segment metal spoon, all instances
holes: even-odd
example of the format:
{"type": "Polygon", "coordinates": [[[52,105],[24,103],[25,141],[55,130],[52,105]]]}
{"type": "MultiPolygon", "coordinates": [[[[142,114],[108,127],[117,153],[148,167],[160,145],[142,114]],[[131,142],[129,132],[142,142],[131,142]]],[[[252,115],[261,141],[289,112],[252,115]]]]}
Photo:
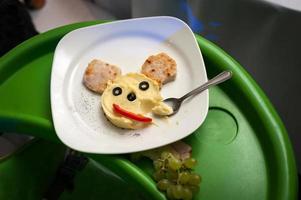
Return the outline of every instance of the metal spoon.
{"type": "Polygon", "coordinates": [[[181,105],[184,100],[193,95],[199,94],[200,93],[207,89],[211,86],[213,86],[223,82],[231,78],[232,76],[232,72],[228,71],[223,71],[223,72],[219,74],[202,85],[179,98],[168,98],[163,101],[163,102],[167,104],[173,109],[173,114],[172,112],[169,116],[176,114],[178,112],[181,105]]]}

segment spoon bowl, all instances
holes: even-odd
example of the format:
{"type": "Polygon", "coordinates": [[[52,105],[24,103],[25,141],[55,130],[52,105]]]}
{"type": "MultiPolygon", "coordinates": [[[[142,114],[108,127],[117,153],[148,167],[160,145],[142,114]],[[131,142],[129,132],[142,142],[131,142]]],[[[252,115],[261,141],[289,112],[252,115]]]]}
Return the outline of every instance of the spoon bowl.
{"type": "Polygon", "coordinates": [[[184,100],[192,96],[194,96],[202,92],[212,86],[216,85],[225,81],[231,78],[232,76],[232,72],[228,71],[224,71],[222,72],[213,78],[209,80],[205,83],[197,88],[189,92],[183,96],[179,98],[168,98],[163,101],[172,108],[173,112],[167,116],[171,116],[177,113],[179,110],[184,100]]]}
{"type": "Polygon", "coordinates": [[[164,100],[164,103],[171,107],[173,111],[172,113],[167,116],[171,116],[177,113],[178,112],[180,107],[181,107],[182,102],[181,100],[180,102],[178,98],[168,98],[164,100]]]}

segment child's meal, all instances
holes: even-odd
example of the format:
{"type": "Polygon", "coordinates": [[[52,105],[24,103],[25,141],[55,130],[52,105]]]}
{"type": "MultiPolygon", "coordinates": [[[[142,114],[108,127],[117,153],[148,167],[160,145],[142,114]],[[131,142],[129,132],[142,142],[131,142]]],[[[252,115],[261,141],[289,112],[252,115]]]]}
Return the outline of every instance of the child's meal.
{"type": "MultiPolygon", "coordinates": [[[[147,58],[141,68],[141,73],[130,73],[122,75],[121,69],[114,65],[95,59],[90,62],[84,73],[83,82],[88,89],[101,95],[101,107],[107,119],[113,124],[118,127],[128,129],[140,129],[152,124],[152,120],[151,113],[160,116],[167,116],[173,112],[172,108],[163,102],[163,98],[160,94],[160,90],[163,85],[171,81],[175,80],[177,72],[177,66],[174,59],[164,53],[160,53],[147,58]]],[[[147,157],[153,160],[154,170],[153,177],[157,183],[158,189],[166,193],[168,199],[181,199],[190,200],[197,193],[201,179],[199,175],[193,172],[193,169],[196,164],[196,160],[191,157],[191,147],[184,142],[178,141],[178,142],[152,150],[132,154],[132,158],[136,160],[140,157],[147,157]]]]}
{"type": "Polygon", "coordinates": [[[146,59],[146,60],[142,66],[141,73],[130,73],[122,75],[120,68],[100,60],[95,59],[90,62],[84,73],[83,82],[88,89],[97,93],[102,94],[101,101],[101,105],[105,115],[111,123],[118,127],[128,129],[138,129],[143,128],[151,124],[153,120],[149,114],[154,114],[158,116],[167,116],[172,113],[172,108],[163,102],[163,98],[160,94],[160,89],[162,85],[175,79],[176,75],[176,62],[164,52],[157,55],[153,55],[146,59]]]}

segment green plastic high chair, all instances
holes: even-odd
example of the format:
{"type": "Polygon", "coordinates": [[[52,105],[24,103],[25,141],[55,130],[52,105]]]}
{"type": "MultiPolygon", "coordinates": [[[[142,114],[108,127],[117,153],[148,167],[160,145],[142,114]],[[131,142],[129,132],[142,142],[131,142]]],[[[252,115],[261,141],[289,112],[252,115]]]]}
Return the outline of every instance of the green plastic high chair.
{"type": "MultiPolygon", "coordinates": [[[[184,140],[193,147],[193,156],[199,161],[195,170],[201,175],[202,179],[200,190],[195,199],[213,200],[218,199],[251,199],[292,200],[297,198],[297,182],[296,167],[293,152],[284,126],[278,115],[266,96],[252,78],[237,62],[218,47],[196,34],[196,38],[204,58],[208,77],[210,78],[224,70],[232,70],[233,78],[227,82],[209,90],[210,103],[208,115],[201,127],[184,140]]],[[[9,199],[15,191],[44,190],[51,177],[59,161],[63,159],[60,155],[64,147],[57,137],[53,126],[50,105],[50,78],[53,55],[56,45],[64,35],[75,29],[104,22],[96,21],[73,24],[58,28],[36,36],[21,44],[0,58],[0,131],[13,132],[31,135],[48,141],[35,144],[27,150],[26,164],[16,167],[15,158],[8,158],[4,163],[0,161],[0,199],[9,199]],[[35,167],[36,173],[26,171],[29,163],[31,167],[35,167]],[[41,149],[49,149],[43,153],[41,149]],[[35,177],[37,181],[29,181],[35,177]],[[46,171],[45,166],[50,166],[46,171]],[[5,180],[7,184],[2,184],[5,180]]],[[[158,190],[152,176],[152,163],[146,159],[134,163],[129,160],[127,155],[106,155],[86,154],[91,161],[87,166],[88,173],[83,170],[83,175],[79,174],[79,179],[75,181],[75,190],[69,194],[64,193],[61,199],[81,199],[82,195],[92,192],[102,187],[107,188],[108,183],[117,187],[112,192],[121,193],[128,197],[136,198],[136,194],[141,193],[144,198],[161,200],[166,199],[165,195],[158,190]],[[121,182],[117,182],[111,177],[104,179],[106,173],[97,166],[108,169],[113,173],[122,178],[121,182]],[[97,187],[87,188],[85,185],[92,181],[97,187]],[[131,189],[126,193],[124,187],[129,185],[131,189]],[[101,171],[102,175],[94,175],[101,171]]],[[[38,195],[16,192],[16,198],[25,199],[35,199],[38,195]],[[25,197],[21,195],[29,194],[25,197]]],[[[106,196],[109,194],[99,190],[98,196],[104,194],[103,199],[119,199],[118,195],[106,196]]],[[[95,196],[91,199],[101,198],[95,196]]]]}

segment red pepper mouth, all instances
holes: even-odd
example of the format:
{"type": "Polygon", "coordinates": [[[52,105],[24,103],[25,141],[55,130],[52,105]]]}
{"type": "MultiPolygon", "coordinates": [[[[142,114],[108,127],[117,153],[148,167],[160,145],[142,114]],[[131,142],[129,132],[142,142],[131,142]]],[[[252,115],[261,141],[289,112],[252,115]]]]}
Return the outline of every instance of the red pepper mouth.
{"type": "Polygon", "coordinates": [[[141,122],[148,123],[152,122],[152,118],[146,117],[142,115],[133,113],[133,112],[128,111],[122,108],[118,105],[117,104],[113,104],[113,110],[117,113],[127,118],[137,121],[141,122]]]}

